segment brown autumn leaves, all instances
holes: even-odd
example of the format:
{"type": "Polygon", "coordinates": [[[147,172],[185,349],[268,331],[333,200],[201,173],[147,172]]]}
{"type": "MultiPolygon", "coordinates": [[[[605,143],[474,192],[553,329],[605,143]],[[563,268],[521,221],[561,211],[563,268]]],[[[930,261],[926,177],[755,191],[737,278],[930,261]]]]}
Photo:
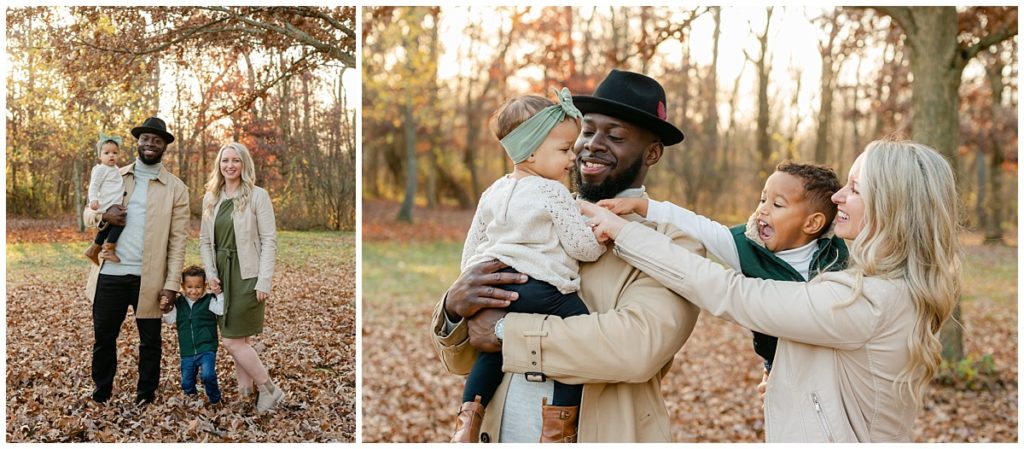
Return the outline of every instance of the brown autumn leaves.
{"type": "Polygon", "coordinates": [[[118,368],[113,398],[105,405],[97,405],[88,399],[93,386],[90,376],[92,334],[91,305],[81,292],[87,264],[64,244],[69,241],[86,242],[76,232],[51,228],[54,232],[21,230],[15,237],[8,229],[7,340],[7,442],[355,442],[355,255],[351,234],[297,234],[279,237],[279,245],[291,242],[294,248],[279,251],[272,302],[267,309],[265,329],[256,346],[273,379],[289,395],[281,408],[262,415],[255,414],[254,405],[237,403],[233,366],[223,346],[217,351],[218,380],[226,402],[221,407],[209,407],[202,392],[194,400],[181,393],[176,333],[164,324],[161,382],[156,403],[144,408],[133,405],[136,378],[138,333],[131,315],[124,322],[118,344],[118,368]],[[40,267],[11,276],[11,241],[44,241],[52,244],[32,246],[39,256],[53,259],[31,261],[40,267]],[[348,262],[338,263],[339,257],[324,257],[330,251],[343,253],[348,262]],[[45,247],[64,247],[55,253],[45,247]]]}

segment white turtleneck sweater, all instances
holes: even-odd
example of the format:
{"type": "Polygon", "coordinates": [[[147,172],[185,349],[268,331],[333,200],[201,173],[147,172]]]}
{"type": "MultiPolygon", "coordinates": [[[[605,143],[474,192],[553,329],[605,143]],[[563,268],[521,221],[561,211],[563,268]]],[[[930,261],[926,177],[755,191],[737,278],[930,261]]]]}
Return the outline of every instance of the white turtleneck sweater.
{"type": "Polygon", "coordinates": [[[151,181],[156,179],[162,167],[160,163],[153,165],[147,165],[136,159],[134,169],[135,187],[126,207],[127,211],[126,221],[124,229],[118,240],[116,254],[121,260],[120,264],[108,261],[103,263],[100,273],[107,275],[142,275],[142,268],[148,187],[151,181]]]}

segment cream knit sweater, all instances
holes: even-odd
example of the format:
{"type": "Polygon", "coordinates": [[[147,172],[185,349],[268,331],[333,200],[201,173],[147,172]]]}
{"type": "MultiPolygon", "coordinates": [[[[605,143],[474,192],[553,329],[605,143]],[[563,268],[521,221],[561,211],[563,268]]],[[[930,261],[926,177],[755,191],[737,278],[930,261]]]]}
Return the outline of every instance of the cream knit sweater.
{"type": "Polygon", "coordinates": [[[580,212],[579,207],[566,187],[562,183],[537,176],[528,176],[518,180],[507,174],[493,183],[483,194],[478,205],[463,251],[461,270],[480,262],[496,259],[535,279],[549,283],[563,293],[572,293],[580,288],[578,261],[594,261],[604,253],[605,247],[597,242],[586,219],[580,212]]]}

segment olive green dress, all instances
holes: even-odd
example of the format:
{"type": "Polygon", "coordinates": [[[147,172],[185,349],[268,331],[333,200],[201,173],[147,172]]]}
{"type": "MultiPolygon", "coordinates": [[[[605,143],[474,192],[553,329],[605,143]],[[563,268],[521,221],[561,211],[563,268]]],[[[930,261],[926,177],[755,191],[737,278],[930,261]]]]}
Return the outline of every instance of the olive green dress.
{"type": "Polygon", "coordinates": [[[219,320],[222,338],[242,338],[262,332],[264,317],[264,304],[258,301],[256,291],[257,277],[242,279],[236,244],[232,215],[234,208],[232,199],[225,199],[218,209],[214,224],[214,247],[216,251],[216,264],[225,298],[225,313],[219,320]]]}

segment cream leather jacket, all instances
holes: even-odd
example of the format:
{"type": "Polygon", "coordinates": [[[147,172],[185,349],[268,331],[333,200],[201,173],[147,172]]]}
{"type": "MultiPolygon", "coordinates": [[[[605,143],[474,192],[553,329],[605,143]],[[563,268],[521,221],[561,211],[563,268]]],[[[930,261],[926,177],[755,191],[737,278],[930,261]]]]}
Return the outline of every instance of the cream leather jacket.
{"type": "Polygon", "coordinates": [[[894,387],[894,380],[909,361],[907,342],[914,325],[914,310],[904,281],[866,277],[862,294],[851,302],[855,279],[847,272],[826,273],[807,283],[774,281],[748,278],[675,245],[665,236],[630,222],[618,233],[614,253],[711,314],[731,320],[746,328],[779,337],[778,348],[767,388],[765,403],[766,438],[768,442],[910,442],[917,408],[906,391],[901,392],[894,387]]]}
{"type": "MultiPolygon", "coordinates": [[[[276,227],[274,211],[269,195],[263,188],[254,186],[249,206],[245,210],[240,212],[236,209],[232,216],[241,275],[243,279],[258,278],[255,290],[270,294],[275,266],[276,250],[276,227]]],[[[216,265],[216,252],[214,246],[214,221],[216,217],[216,210],[210,214],[206,213],[208,204],[213,201],[212,194],[208,192],[204,195],[203,206],[204,214],[202,218],[199,240],[200,253],[208,278],[218,277],[216,265]]]]}

